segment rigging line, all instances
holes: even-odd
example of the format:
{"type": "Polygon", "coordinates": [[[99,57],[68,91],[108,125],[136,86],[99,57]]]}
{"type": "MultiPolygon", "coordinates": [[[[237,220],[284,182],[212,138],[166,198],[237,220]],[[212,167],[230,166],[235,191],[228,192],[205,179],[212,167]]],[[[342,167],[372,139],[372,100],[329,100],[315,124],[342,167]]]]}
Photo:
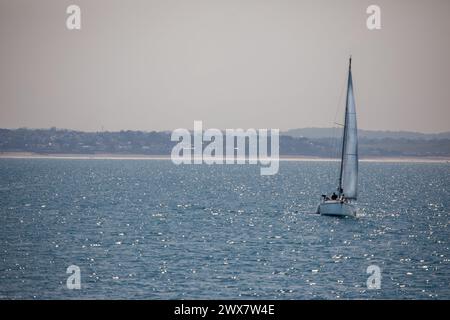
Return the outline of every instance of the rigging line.
{"type": "MultiPolygon", "coordinates": [[[[336,126],[333,126],[333,130],[331,139],[330,148],[331,146],[330,155],[332,159],[338,158],[339,154],[338,145],[339,145],[338,140],[338,131],[336,126]]],[[[348,80],[346,77],[343,77],[343,82],[341,88],[339,97],[337,105],[335,109],[334,120],[332,123],[342,125],[337,122],[337,119],[344,93],[348,80]]],[[[331,177],[334,167],[335,163],[331,161],[330,160],[330,165],[328,177],[328,181],[331,181],[331,177]]],[[[336,176],[334,180],[333,178],[333,185],[338,181],[337,177],[336,176]]]]}
{"type": "Polygon", "coordinates": [[[343,81],[345,82],[343,83],[340,95],[337,106],[336,106],[334,118],[334,123],[337,123],[337,118],[339,110],[340,105],[341,105],[343,94],[344,94],[345,88],[347,81],[343,81]]]}

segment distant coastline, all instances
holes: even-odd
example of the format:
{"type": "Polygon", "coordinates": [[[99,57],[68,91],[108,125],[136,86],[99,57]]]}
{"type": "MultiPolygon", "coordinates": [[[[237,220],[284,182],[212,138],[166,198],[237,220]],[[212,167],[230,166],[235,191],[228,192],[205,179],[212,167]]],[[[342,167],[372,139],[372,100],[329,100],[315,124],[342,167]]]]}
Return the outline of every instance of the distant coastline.
{"type": "MultiPolygon", "coordinates": [[[[49,129],[0,129],[0,152],[9,157],[41,157],[88,158],[167,159],[178,142],[172,141],[170,132],[151,132],[135,131],[105,132],[84,132],[53,128],[49,129]]],[[[433,161],[447,161],[450,157],[450,132],[432,135],[417,133],[410,133],[375,132],[362,131],[358,146],[360,159],[383,161],[433,161]],[[378,133],[380,137],[375,139],[378,133]]],[[[279,142],[279,153],[282,159],[303,160],[312,160],[337,158],[339,153],[339,134],[331,136],[332,129],[320,128],[313,129],[298,129],[290,135],[286,133],[280,135],[279,142]],[[295,138],[295,134],[301,135],[295,138]]]]}
{"type": "MultiPolygon", "coordinates": [[[[47,154],[28,152],[0,152],[0,159],[56,159],[79,160],[169,160],[171,159],[169,155],[156,155],[134,154],[115,154],[111,153],[85,154],[69,154],[71,153],[63,154],[64,153],[58,154],[51,153],[47,154]]],[[[450,162],[450,157],[408,157],[364,157],[359,160],[362,162],[401,162],[446,163],[450,162]]],[[[340,159],[332,158],[305,156],[280,156],[280,161],[338,161],[340,159]]]]}

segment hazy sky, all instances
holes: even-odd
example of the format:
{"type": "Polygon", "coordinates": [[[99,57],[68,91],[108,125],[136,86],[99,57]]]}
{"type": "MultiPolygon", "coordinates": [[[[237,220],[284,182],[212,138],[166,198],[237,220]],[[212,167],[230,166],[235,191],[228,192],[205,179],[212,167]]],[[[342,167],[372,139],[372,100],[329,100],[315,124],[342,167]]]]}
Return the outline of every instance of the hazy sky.
{"type": "Polygon", "coordinates": [[[67,128],[92,131],[129,129],[162,130],[181,127],[192,128],[194,120],[203,120],[205,128],[269,128],[328,127],[333,125],[338,104],[343,109],[344,99],[340,99],[346,80],[348,54],[353,54],[353,73],[359,125],[362,129],[407,130],[433,132],[450,131],[450,0],[340,0],[145,0],[140,1],[84,0],[0,0],[0,127],[67,128]],[[66,7],[74,3],[81,7],[82,30],[69,31],[66,27],[66,7]],[[366,26],[366,9],[371,3],[381,6],[381,30],[369,31],[366,26]]]}

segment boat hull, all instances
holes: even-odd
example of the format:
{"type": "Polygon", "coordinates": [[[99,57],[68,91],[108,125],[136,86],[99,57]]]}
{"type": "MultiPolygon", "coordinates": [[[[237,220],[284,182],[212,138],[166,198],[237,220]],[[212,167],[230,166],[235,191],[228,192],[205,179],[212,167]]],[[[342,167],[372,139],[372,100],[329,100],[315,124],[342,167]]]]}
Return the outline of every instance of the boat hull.
{"type": "Polygon", "coordinates": [[[317,209],[317,213],[322,215],[335,216],[347,216],[356,217],[357,210],[356,206],[350,203],[346,202],[330,200],[331,201],[325,201],[320,203],[317,209]]]}

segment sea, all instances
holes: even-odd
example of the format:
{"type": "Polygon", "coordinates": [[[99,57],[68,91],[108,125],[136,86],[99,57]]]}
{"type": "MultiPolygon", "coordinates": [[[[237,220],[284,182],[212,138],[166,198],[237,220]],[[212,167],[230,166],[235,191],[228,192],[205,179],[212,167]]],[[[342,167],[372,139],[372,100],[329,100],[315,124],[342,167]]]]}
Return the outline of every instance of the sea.
{"type": "Polygon", "coordinates": [[[449,229],[450,211],[450,165],[446,163],[384,162],[360,162],[358,216],[354,218],[336,218],[314,214],[321,195],[336,190],[338,163],[333,161],[281,161],[279,173],[273,176],[261,176],[258,165],[175,165],[169,160],[61,159],[0,159],[0,299],[385,299],[450,299],[449,229]],[[74,268],[78,268],[79,289],[69,286],[74,268]]]}

